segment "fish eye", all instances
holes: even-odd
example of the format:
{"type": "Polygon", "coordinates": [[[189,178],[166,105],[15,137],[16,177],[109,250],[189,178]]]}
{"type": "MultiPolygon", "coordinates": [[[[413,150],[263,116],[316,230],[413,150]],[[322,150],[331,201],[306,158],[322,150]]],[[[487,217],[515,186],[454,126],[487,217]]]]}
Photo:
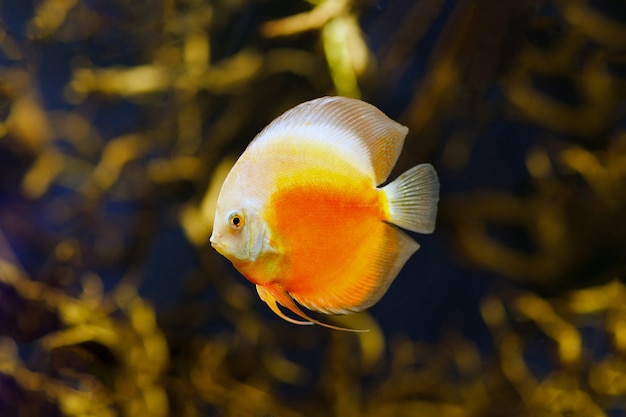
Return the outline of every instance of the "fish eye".
{"type": "Polygon", "coordinates": [[[230,214],[228,222],[230,227],[236,230],[240,229],[244,224],[244,218],[242,214],[238,212],[234,212],[230,214]]]}

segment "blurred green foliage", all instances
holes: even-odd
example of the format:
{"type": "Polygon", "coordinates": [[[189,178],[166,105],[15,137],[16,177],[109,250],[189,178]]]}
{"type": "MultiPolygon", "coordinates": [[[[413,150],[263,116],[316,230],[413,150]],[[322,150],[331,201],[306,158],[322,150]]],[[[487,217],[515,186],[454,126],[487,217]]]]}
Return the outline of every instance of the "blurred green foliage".
{"type": "Polygon", "coordinates": [[[0,416],[417,416],[603,416],[626,412],[626,288],[622,282],[626,260],[626,139],[624,116],[626,85],[626,18],[618,2],[572,0],[390,1],[381,17],[380,30],[388,34],[380,48],[372,52],[362,32],[360,17],[376,5],[354,0],[289,1],[113,0],[41,0],[27,6],[3,2],[0,41],[0,181],[3,195],[0,210],[0,416]],[[441,202],[440,228],[463,263],[504,277],[478,307],[493,338],[493,349],[481,349],[453,328],[434,346],[399,335],[388,339],[368,313],[337,319],[372,332],[359,335],[292,326],[259,316],[254,292],[233,276],[207,244],[217,190],[234,159],[258,131],[278,114],[300,102],[326,94],[381,98],[411,70],[412,55],[439,19],[444,19],[423,78],[411,85],[399,120],[421,139],[408,141],[398,169],[441,152],[440,172],[464,176],[480,133],[497,118],[534,126],[537,137],[523,159],[529,182],[523,194],[486,188],[447,196],[441,202]],[[158,311],[139,295],[147,257],[163,221],[180,226],[197,254],[198,266],[171,279],[183,282],[182,299],[173,309],[158,311]],[[533,249],[521,249],[491,231],[500,226],[524,231],[533,249]],[[495,111],[486,98],[496,88],[502,95],[503,110],[495,111]],[[546,364],[540,372],[529,357],[539,349],[546,364]],[[292,356],[315,355],[315,370],[292,356]],[[126,111],[140,121],[127,130],[124,123],[126,111]],[[589,331],[602,341],[600,348],[589,344],[589,331]]]}

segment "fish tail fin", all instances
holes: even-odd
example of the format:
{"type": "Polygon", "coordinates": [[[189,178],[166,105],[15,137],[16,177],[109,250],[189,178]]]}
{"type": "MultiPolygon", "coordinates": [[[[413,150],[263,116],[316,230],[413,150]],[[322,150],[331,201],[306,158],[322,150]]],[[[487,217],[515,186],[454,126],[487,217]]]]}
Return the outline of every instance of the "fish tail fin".
{"type": "Polygon", "coordinates": [[[337,330],[355,332],[368,332],[369,330],[352,329],[335,326],[325,323],[319,321],[310,317],[300,309],[294,301],[284,290],[274,287],[257,285],[256,287],[260,298],[268,305],[273,312],[283,319],[291,323],[301,325],[310,325],[315,324],[332,329],[337,330]],[[292,312],[307,321],[296,320],[285,315],[278,306],[277,303],[292,311],[292,312]]]}
{"type": "Polygon", "coordinates": [[[410,169],[382,188],[387,198],[388,204],[388,222],[408,230],[425,234],[434,232],[439,196],[439,182],[433,166],[429,164],[420,164],[410,169]]]}

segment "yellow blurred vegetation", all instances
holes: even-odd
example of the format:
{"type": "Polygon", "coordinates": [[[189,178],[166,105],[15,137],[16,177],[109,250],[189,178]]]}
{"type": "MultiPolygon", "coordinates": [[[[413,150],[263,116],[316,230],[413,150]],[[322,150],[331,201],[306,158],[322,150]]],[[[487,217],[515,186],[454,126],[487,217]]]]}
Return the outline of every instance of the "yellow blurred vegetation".
{"type": "MultiPolygon", "coordinates": [[[[381,27],[392,29],[377,52],[370,49],[359,19],[370,3],[347,0],[272,2],[176,0],[94,2],[79,0],[37,0],[21,34],[0,29],[0,148],[16,159],[6,165],[4,187],[12,186],[23,201],[0,211],[0,408],[0,416],[342,416],[438,416],[603,416],[626,412],[626,289],[623,282],[626,250],[626,135],[624,123],[626,23],[584,0],[454,2],[433,49],[423,79],[414,81],[400,120],[412,130],[399,168],[434,154],[443,130],[453,114],[485,126],[493,115],[480,102],[495,84],[508,104],[506,117],[540,127],[546,139],[522,156],[532,189],[524,195],[487,189],[442,199],[440,222],[459,260],[515,282],[492,289],[477,308],[493,338],[493,348],[484,350],[455,329],[448,329],[439,344],[430,345],[401,334],[388,338],[368,312],[336,319],[340,325],[372,329],[368,334],[350,334],[290,326],[258,314],[260,304],[252,289],[233,277],[207,243],[220,183],[248,141],[273,117],[301,101],[326,94],[367,98],[399,84],[414,52],[450,3],[442,0],[391,3],[383,7],[404,17],[381,27]],[[198,256],[198,269],[172,278],[183,282],[184,300],[172,311],[159,311],[140,295],[145,253],[154,243],[158,221],[178,224],[198,256]],[[48,68],[43,49],[73,45],[67,77],[57,92],[65,105],[50,109],[42,90],[48,68]],[[143,124],[121,133],[97,120],[98,109],[118,103],[141,109],[143,124]],[[533,251],[519,250],[490,232],[498,224],[525,230],[533,244],[533,251]],[[97,65],[81,45],[92,44],[114,63],[117,49],[136,51],[113,65],[97,65]],[[24,241],[42,254],[43,265],[30,265],[19,257],[24,241]],[[540,41],[507,43],[512,30],[522,40],[527,32],[539,33],[540,41]],[[177,201],[164,220],[154,212],[160,201],[177,201]],[[293,357],[316,352],[316,369],[309,369],[293,357]],[[49,232],[30,222],[32,206],[51,228],[49,232]],[[112,283],[98,271],[116,269],[123,277],[112,283]],[[131,207],[125,215],[106,212],[109,204],[131,207]],[[248,8],[262,11],[263,21],[249,19],[248,8]],[[537,366],[531,356],[538,351],[546,364],[537,366]],[[556,83],[571,95],[544,88],[556,83]],[[218,293],[207,301],[201,297],[209,288],[218,293]],[[555,13],[540,14],[541,6],[555,9],[555,13]]],[[[450,132],[441,148],[443,171],[463,174],[481,127],[450,132]]]]}

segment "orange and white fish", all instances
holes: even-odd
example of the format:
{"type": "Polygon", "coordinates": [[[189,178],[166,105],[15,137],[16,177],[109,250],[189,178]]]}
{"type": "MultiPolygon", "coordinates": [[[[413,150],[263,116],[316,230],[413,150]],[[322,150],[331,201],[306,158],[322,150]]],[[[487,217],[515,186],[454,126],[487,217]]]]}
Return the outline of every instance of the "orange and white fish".
{"type": "Polygon", "coordinates": [[[234,267],[256,286],[259,295],[277,315],[290,322],[298,324],[317,324],[332,328],[338,328],[313,319],[297,305],[325,314],[339,314],[361,311],[375,304],[384,294],[410,256],[419,248],[419,244],[397,227],[420,233],[434,232],[439,189],[439,183],[434,169],[429,163],[415,166],[387,185],[377,187],[387,179],[399,156],[408,129],[389,118],[374,106],[359,100],[340,97],[323,97],[299,105],[279,116],[256,137],[237,161],[223,183],[217,202],[211,245],[233,263],[234,267]],[[278,303],[306,321],[291,319],[281,311],[278,303]]]}

